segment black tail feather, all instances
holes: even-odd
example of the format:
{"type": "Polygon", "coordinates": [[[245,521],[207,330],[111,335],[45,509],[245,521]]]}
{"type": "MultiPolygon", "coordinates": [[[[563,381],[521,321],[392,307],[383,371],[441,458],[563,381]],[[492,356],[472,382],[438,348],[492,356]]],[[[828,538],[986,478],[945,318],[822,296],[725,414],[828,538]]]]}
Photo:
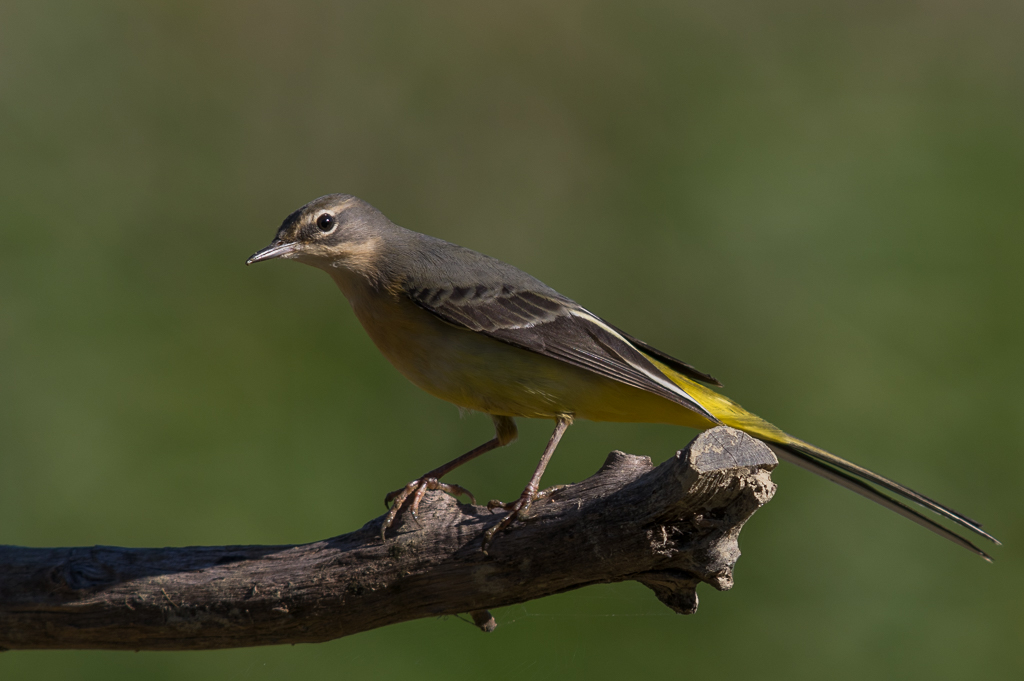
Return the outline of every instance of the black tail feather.
{"type": "Polygon", "coordinates": [[[870,471],[803,442],[797,441],[793,443],[767,442],[780,456],[780,457],[845,487],[923,526],[941,536],[981,556],[991,562],[991,557],[967,540],[899,501],[880,491],[868,483],[873,483],[906,499],[914,502],[982,536],[998,545],[999,541],[981,529],[981,525],[961,514],[912,490],[870,471]]]}

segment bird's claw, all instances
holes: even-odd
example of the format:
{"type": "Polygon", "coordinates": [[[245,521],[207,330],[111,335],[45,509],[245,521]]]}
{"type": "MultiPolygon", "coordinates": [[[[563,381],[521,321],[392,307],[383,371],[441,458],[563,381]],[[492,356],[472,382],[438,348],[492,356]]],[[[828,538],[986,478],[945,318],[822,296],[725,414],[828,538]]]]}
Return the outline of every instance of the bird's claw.
{"type": "Polygon", "coordinates": [[[476,499],[467,489],[455,484],[443,483],[433,477],[426,477],[414,480],[404,487],[387,494],[385,498],[385,506],[391,506],[383,521],[381,529],[381,540],[385,542],[385,533],[393,524],[399,513],[411,496],[409,510],[414,520],[419,524],[418,513],[420,504],[427,491],[439,490],[456,497],[463,495],[468,496],[473,504],[476,505],[476,499]]]}
{"type": "Polygon", "coordinates": [[[508,511],[507,515],[497,524],[485,531],[482,546],[482,551],[486,555],[495,536],[506,528],[516,519],[526,517],[534,501],[545,498],[565,487],[564,485],[558,485],[536,492],[528,487],[517,501],[506,503],[497,500],[491,500],[488,504],[488,508],[493,509],[501,508],[508,511]]]}

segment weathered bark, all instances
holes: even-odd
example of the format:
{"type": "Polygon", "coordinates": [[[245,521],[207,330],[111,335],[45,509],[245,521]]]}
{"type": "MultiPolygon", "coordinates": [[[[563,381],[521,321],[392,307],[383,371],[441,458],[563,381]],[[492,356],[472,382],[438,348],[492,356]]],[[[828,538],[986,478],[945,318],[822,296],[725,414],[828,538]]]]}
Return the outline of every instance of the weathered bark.
{"type": "Polygon", "coordinates": [[[597,583],[636,580],[650,587],[661,601],[679,613],[693,613],[697,606],[696,585],[703,581],[722,591],[731,587],[741,525],[775,493],[769,474],[777,462],[768,448],[737,430],[718,428],[699,435],[685,450],[655,469],[648,458],[613,452],[595,475],[535,503],[528,517],[495,538],[488,555],[480,552],[482,533],[504,513],[461,503],[439,492],[426,495],[418,523],[403,512],[383,545],[379,536],[381,517],[344,536],[298,546],[247,546],[134,549],[111,547],[53,548],[0,547],[0,647],[11,649],[60,649],[185,650],[324,641],[396,622],[468,612],[484,631],[495,625],[487,610],[597,583]]]}

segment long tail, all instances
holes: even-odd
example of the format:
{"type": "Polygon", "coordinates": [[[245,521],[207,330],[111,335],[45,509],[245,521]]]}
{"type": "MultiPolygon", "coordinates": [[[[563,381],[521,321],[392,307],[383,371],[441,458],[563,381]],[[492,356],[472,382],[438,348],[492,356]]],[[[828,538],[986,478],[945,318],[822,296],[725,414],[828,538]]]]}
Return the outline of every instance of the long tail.
{"type": "Polygon", "coordinates": [[[766,442],[780,457],[845,487],[923,526],[941,536],[981,556],[991,563],[991,557],[965,538],[939,524],[893,497],[878,490],[869,483],[880,486],[907,500],[912,501],[974,532],[998,545],[1000,542],[982,529],[980,524],[944,505],[871,471],[846,461],[814,446],[791,437],[791,443],[766,442]]]}
{"type": "Polygon", "coordinates": [[[794,437],[746,410],[728,398],[686,377],[658,362],[660,369],[724,424],[741,430],[765,442],[782,458],[857,493],[923,526],[939,535],[981,556],[991,562],[990,556],[966,539],[883,491],[891,492],[895,496],[919,505],[999,545],[999,541],[983,530],[981,524],[956,511],[902,485],[794,437]]]}

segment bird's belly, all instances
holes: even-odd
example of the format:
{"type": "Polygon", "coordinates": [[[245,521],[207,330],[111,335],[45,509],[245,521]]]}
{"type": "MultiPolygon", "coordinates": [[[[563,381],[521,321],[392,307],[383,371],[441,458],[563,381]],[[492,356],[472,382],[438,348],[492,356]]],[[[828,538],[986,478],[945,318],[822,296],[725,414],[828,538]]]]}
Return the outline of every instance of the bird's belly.
{"type": "Polygon", "coordinates": [[[553,418],[564,415],[586,420],[667,423],[705,428],[711,424],[692,411],[672,401],[557,360],[504,343],[479,333],[450,325],[415,305],[401,302],[391,303],[386,310],[379,304],[362,308],[354,304],[357,316],[373,341],[388,360],[412,382],[429,393],[463,408],[512,417],[553,418]]]}

